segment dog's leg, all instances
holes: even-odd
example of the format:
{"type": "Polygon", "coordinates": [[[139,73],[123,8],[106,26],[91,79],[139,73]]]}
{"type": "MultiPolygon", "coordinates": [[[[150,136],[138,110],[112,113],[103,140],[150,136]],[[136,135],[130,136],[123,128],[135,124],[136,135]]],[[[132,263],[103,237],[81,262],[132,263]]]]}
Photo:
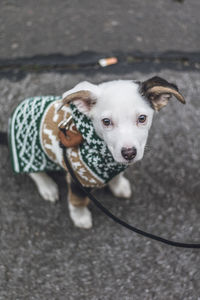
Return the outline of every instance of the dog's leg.
{"type": "Polygon", "coordinates": [[[57,185],[46,173],[42,172],[38,172],[36,173],[31,173],[28,175],[32,178],[36,185],[40,194],[44,200],[47,200],[51,202],[56,202],[59,198],[59,193],[57,185]]]}
{"type": "Polygon", "coordinates": [[[113,178],[108,184],[109,187],[114,196],[119,197],[128,198],[130,197],[132,193],[130,184],[129,180],[124,177],[123,173],[120,173],[120,174],[113,178]]]}
{"type": "Polygon", "coordinates": [[[71,179],[69,174],[67,175],[68,191],[68,203],[70,216],[75,226],[86,229],[88,229],[92,227],[92,218],[91,213],[87,207],[89,200],[85,195],[82,190],[78,187],[74,183],[71,179]]]}

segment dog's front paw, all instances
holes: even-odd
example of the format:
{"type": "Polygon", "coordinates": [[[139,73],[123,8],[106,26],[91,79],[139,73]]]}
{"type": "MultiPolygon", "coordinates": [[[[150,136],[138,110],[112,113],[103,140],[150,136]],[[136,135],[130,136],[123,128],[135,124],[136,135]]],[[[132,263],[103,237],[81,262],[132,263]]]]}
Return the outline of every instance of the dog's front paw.
{"type": "Polygon", "coordinates": [[[49,181],[47,185],[46,182],[42,184],[42,183],[38,186],[38,190],[43,199],[49,201],[53,203],[57,201],[59,198],[59,193],[57,185],[53,180],[50,180],[50,183],[49,181]]]}
{"type": "Polygon", "coordinates": [[[69,208],[70,216],[75,226],[81,228],[88,229],[92,227],[92,218],[91,213],[87,207],[76,207],[69,203],[69,208]]]}
{"type": "Polygon", "coordinates": [[[109,184],[110,189],[112,192],[114,196],[119,197],[126,198],[130,198],[131,194],[132,194],[131,187],[129,180],[127,179],[123,176],[121,176],[119,181],[118,182],[113,184],[109,184]]]}

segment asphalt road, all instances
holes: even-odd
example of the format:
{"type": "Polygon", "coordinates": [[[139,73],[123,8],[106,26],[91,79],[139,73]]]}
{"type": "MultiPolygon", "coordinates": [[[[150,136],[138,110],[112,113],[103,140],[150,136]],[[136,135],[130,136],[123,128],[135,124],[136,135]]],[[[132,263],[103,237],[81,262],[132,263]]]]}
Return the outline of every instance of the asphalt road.
{"type": "MultiPolygon", "coordinates": [[[[148,142],[148,147],[143,160],[125,172],[132,184],[133,196],[128,200],[116,199],[106,188],[96,192],[96,196],[117,216],[142,229],[164,237],[187,242],[195,241],[200,242],[199,228],[200,202],[200,133],[199,128],[200,110],[199,51],[200,47],[199,16],[200,2],[196,0],[184,1],[173,0],[95,1],[68,1],[60,0],[26,1],[2,0],[0,4],[0,130],[6,131],[8,119],[15,106],[25,98],[38,95],[59,95],[82,80],[88,80],[94,83],[115,79],[137,79],[142,80],[154,75],[159,75],[178,85],[187,102],[185,106],[173,99],[168,106],[155,116],[148,142]],[[94,63],[101,53],[112,54],[119,52],[125,59],[113,67],[101,69],[94,63]],[[173,59],[161,54],[169,49],[184,53],[188,60],[178,54],[173,59]],[[127,55],[138,50],[142,53],[139,60],[127,55]],[[152,59],[150,54],[159,52],[162,59],[152,59]],[[92,55],[84,55],[82,51],[94,51],[92,55]],[[33,55],[43,55],[34,61],[33,55]],[[60,53],[67,56],[59,57],[55,53],[60,53]],[[59,69],[53,62],[59,62],[59,69]],[[70,57],[82,52],[80,56],[70,57]]],[[[94,225],[91,230],[82,230],[74,227],[69,217],[66,199],[66,184],[62,173],[50,173],[60,187],[60,201],[55,205],[45,202],[40,197],[31,179],[24,175],[16,175],[12,173],[8,150],[5,146],[0,146],[0,300],[55,300],[101,300],[120,299],[127,300],[195,300],[200,299],[200,274],[199,267],[200,259],[199,250],[189,250],[172,248],[143,238],[124,229],[110,220],[91,204],[94,225]]]]}
{"type": "MultiPolygon", "coordinates": [[[[139,299],[198,299],[200,294],[199,279],[199,268],[200,258],[198,250],[188,250],[171,248],[135,235],[109,220],[94,205],[90,206],[94,220],[94,227],[90,230],[81,230],[74,227],[69,217],[66,202],[66,187],[63,174],[59,173],[51,174],[60,187],[60,200],[55,206],[41,199],[32,181],[26,176],[13,174],[11,170],[8,150],[4,147],[0,147],[0,202],[0,237],[1,241],[0,256],[0,299],[139,299]]],[[[115,199],[107,189],[96,192],[97,197],[118,216],[134,225],[150,232],[181,241],[200,241],[199,230],[200,223],[199,219],[200,207],[199,197],[200,189],[199,117],[200,113],[198,96],[200,89],[198,72],[184,72],[165,70],[157,74],[177,83],[186,98],[187,105],[181,105],[174,99],[163,111],[156,115],[148,143],[149,147],[142,162],[140,162],[125,173],[132,183],[133,195],[130,200],[115,199]]],[[[0,80],[1,128],[6,129],[7,120],[12,110],[22,99],[35,95],[60,94],[78,82],[85,79],[95,83],[122,77],[116,74],[102,74],[97,72],[89,76],[82,73],[72,74],[64,73],[29,74],[24,78],[15,82],[5,78],[0,80]]],[[[142,74],[138,72],[124,74],[123,78],[146,79],[154,73],[142,74]]]]}
{"type": "Polygon", "coordinates": [[[199,31],[200,21],[199,15],[200,5],[199,0],[187,0],[180,2],[176,0],[136,0],[132,1],[126,0],[122,1],[118,0],[107,1],[89,0],[85,1],[73,0],[57,0],[55,4],[54,0],[33,1],[19,0],[21,1],[7,0],[2,0],[0,4],[0,58],[31,56],[38,54],[49,54],[53,53],[74,54],[88,50],[98,52],[104,52],[109,53],[115,50],[127,52],[138,50],[145,52],[174,50],[185,51],[199,51],[200,47],[199,31]]]}

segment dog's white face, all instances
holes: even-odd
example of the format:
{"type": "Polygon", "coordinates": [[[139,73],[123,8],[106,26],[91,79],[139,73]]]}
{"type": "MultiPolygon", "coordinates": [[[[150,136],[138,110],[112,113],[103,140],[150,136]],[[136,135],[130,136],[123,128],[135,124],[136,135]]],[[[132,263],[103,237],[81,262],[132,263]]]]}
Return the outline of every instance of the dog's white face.
{"type": "Polygon", "coordinates": [[[153,110],[148,103],[148,102],[143,99],[138,90],[138,85],[132,81],[115,81],[104,83],[99,85],[100,93],[95,105],[92,108],[89,115],[92,120],[97,133],[106,143],[115,160],[120,163],[132,163],[139,160],[143,157],[145,145],[146,145],[148,134],[152,121],[153,114],[153,110]]]}
{"type": "Polygon", "coordinates": [[[74,88],[63,95],[63,99],[71,94],[81,91],[86,91],[89,93],[88,97],[82,96],[80,92],[80,99],[76,95],[74,102],[82,113],[87,115],[92,121],[97,134],[104,140],[113,156],[114,160],[120,163],[130,164],[142,159],[150,127],[151,127],[154,109],[158,110],[162,107],[166,105],[171,95],[169,92],[162,92],[158,98],[158,91],[155,98],[151,98],[152,101],[148,101],[148,99],[142,95],[139,89],[139,84],[129,80],[116,80],[95,85],[88,82],[80,83],[74,88]],[[151,102],[156,99],[156,102],[151,102]]]}

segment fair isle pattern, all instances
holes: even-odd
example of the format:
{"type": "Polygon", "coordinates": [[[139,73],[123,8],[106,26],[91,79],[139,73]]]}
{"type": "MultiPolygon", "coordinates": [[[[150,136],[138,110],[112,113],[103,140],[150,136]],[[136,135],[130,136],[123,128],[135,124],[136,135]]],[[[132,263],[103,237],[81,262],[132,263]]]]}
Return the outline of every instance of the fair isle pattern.
{"type": "MultiPolygon", "coordinates": [[[[44,114],[42,119],[41,132],[41,141],[44,151],[49,158],[53,161],[57,162],[61,167],[67,171],[62,155],[62,151],[59,145],[59,140],[58,135],[59,131],[58,127],[61,121],[68,119],[71,115],[71,110],[68,104],[64,105],[59,111],[59,108],[62,103],[59,99],[58,101],[52,103],[48,108],[44,114]]],[[[71,147],[67,149],[67,156],[72,168],[82,185],[86,187],[102,187],[105,183],[95,174],[91,171],[81,158],[80,151],[80,147],[71,147]]],[[[73,130],[74,123],[73,121],[69,126],[69,130],[73,130]]]]}
{"type": "Polygon", "coordinates": [[[62,155],[58,157],[58,152],[62,152],[60,151],[58,135],[58,125],[60,121],[72,115],[74,124],[83,136],[84,142],[78,147],[67,148],[67,152],[70,163],[77,177],[84,186],[89,187],[101,187],[126,168],[124,165],[116,163],[113,158],[104,141],[98,137],[95,131],[91,120],[79,111],[74,104],[66,105],[60,110],[56,109],[61,105],[61,97],[48,96],[44,97],[36,97],[24,100],[15,110],[10,121],[9,137],[13,168],[16,173],[33,172],[67,169],[62,159],[62,155]]]}
{"type": "Polygon", "coordinates": [[[84,162],[81,157],[80,151],[80,147],[74,147],[70,148],[67,148],[67,156],[71,166],[77,178],[81,183],[84,187],[88,187],[93,188],[101,187],[105,185],[105,182],[94,173],[92,171],[84,162]]]}
{"type": "Polygon", "coordinates": [[[41,145],[40,136],[40,129],[42,117],[44,113],[48,108],[51,103],[57,100],[61,99],[61,97],[48,96],[44,97],[36,97],[27,99],[18,105],[13,114],[10,120],[9,129],[9,137],[10,151],[12,158],[12,162],[13,170],[17,173],[31,172],[35,172],[47,170],[59,170],[62,168],[53,162],[44,152],[41,145]]]}
{"type": "Polygon", "coordinates": [[[115,176],[126,169],[125,165],[115,162],[107,146],[103,140],[97,135],[95,131],[91,120],[85,115],[80,112],[74,104],[69,104],[72,112],[72,116],[77,129],[83,135],[84,141],[80,146],[80,157],[81,159],[93,174],[94,174],[99,178],[105,183],[109,181],[115,176]]]}

